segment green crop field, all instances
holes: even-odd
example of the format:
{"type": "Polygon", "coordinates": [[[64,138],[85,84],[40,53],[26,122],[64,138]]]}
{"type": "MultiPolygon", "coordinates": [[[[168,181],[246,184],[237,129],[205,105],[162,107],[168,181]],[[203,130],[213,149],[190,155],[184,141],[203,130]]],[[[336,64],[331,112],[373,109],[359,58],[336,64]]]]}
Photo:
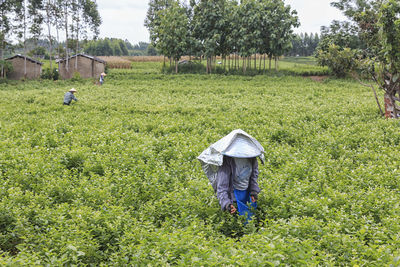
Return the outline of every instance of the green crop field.
{"type": "Polygon", "coordinates": [[[180,74],[164,75],[159,73],[160,63],[134,63],[133,70],[111,70],[103,87],[95,85],[93,80],[7,82],[0,85],[0,266],[70,266],[75,265],[110,266],[166,266],[170,265],[219,266],[394,266],[400,265],[400,180],[399,163],[400,126],[398,121],[381,119],[371,89],[350,80],[327,79],[317,83],[306,77],[278,75],[257,76],[180,74]],[[238,127],[253,135],[265,148],[266,164],[260,166],[259,182],[261,189],[256,218],[245,226],[241,218],[222,212],[213,191],[196,158],[208,146],[238,127]],[[79,101],[69,106],[62,106],[63,94],[72,87],[77,88],[79,101]]]}

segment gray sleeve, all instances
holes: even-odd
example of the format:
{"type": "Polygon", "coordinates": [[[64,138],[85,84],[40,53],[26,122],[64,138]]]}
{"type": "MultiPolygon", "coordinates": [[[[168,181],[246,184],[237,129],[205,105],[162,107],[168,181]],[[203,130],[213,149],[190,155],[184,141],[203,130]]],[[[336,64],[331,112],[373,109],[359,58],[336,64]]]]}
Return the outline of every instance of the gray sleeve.
{"type": "Polygon", "coordinates": [[[259,194],[258,193],[261,191],[258,185],[258,181],[257,183],[259,172],[258,167],[258,163],[257,158],[255,158],[252,165],[252,173],[250,177],[249,184],[249,189],[248,187],[250,194],[253,193],[259,194]]]}
{"type": "Polygon", "coordinates": [[[219,168],[217,176],[217,182],[218,180],[217,187],[217,196],[219,200],[219,204],[220,204],[222,210],[226,210],[226,208],[228,204],[232,204],[232,200],[229,197],[229,186],[230,182],[231,170],[230,166],[227,161],[227,160],[224,159],[223,165],[219,168]]]}
{"type": "Polygon", "coordinates": [[[77,101],[79,100],[75,97],[76,96],[72,94],[72,99],[76,101],[77,101]]]}

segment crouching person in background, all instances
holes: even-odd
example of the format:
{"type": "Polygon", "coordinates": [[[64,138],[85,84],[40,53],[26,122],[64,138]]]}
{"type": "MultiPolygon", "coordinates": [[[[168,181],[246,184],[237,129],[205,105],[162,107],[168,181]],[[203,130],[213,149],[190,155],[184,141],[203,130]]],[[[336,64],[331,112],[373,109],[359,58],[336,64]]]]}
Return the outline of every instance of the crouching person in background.
{"type": "Polygon", "coordinates": [[[75,94],[77,91],[73,88],[71,89],[67,92],[65,93],[64,98],[64,103],[62,104],[66,105],[70,105],[72,101],[73,100],[77,101],[79,100],[75,97],[74,93],[75,94]]]}

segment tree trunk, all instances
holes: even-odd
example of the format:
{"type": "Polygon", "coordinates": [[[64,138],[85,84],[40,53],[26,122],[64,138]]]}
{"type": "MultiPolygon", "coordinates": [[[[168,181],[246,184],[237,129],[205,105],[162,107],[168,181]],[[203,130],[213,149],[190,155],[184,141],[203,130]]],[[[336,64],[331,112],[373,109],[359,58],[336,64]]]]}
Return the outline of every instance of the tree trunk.
{"type": "Polygon", "coordinates": [[[58,26],[56,26],[57,40],[57,47],[58,59],[61,59],[60,50],[59,34],[58,26]]]}
{"type": "MultiPolygon", "coordinates": [[[[5,40],[5,33],[3,31],[3,22],[1,25],[1,29],[0,34],[3,36],[1,41],[0,54],[0,60],[2,61],[0,73],[0,77],[3,78],[5,77],[4,67],[3,62],[4,58],[5,40]]],[[[1,15],[3,18],[4,14],[4,10],[1,10],[1,15]]]]}
{"type": "Polygon", "coordinates": [[[217,56],[215,56],[214,59],[214,71],[216,74],[217,66],[217,56]]]}
{"type": "Polygon", "coordinates": [[[224,66],[224,72],[226,72],[226,56],[223,56],[223,58],[224,64],[223,62],[224,66]]]}
{"type": "MultiPolygon", "coordinates": [[[[0,73],[0,78],[4,78],[5,74],[4,76],[4,67],[3,62],[4,58],[3,49],[1,46],[0,51],[0,60],[2,61],[0,73]]],[[[2,45],[3,47],[4,43],[2,40],[2,45]]]]}
{"type": "Polygon", "coordinates": [[[263,54],[260,54],[259,63],[259,71],[261,71],[262,55],[263,54]]]}
{"type": "MultiPolygon", "coordinates": [[[[386,116],[386,111],[384,114],[383,112],[378,98],[377,95],[375,88],[371,85],[363,83],[356,73],[351,73],[353,77],[354,78],[362,85],[368,87],[370,87],[372,90],[373,91],[376,102],[380,111],[381,116],[386,116]]],[[[386,107],[386,100],[385,103],[385,111],[387,110],[386,107]]]]}
{"type": "Polygon", "coordinates": [[[69,62],[68,45],[68,9],[67,4],[64,5],[65,25],[66,41],[66,52],[65,50],[66,58],[66,70],[68,74],[69,72],[69,62]]]}
{"type": "Polygon", "coordinates": [[[175,60],[175,73],[178,74],[178,60],[175,60]]]}
{"type": "Polygon", "coordinates": [[[396,107],[395,101],[391,95],[387,93],[384,94],[385,112],[385,117],[388,118],[398,118],[399,113],[396,107]]]}
{"type": "Polygon", "coordinates": [[[254,70],[257,70],[257,63],[256,65],[257,61],[257,54],[255,54],[254,61],[254,70]]]}
{"type": "Polygon", "coordinates": [[[52,70],[52,42],[50,24],[50,10],[49,12],[50,1],[48,1],[47,4],[46,8],[47,22],[48,33],[49,43],[49,50],[50,66],[50,70],[52,70]]]}
{"type": "Polygon", "coordinates": [[[266,56],[264,53],[264,71],[263,69],[264,73],[266,69],[266,56]]]}
{"type": "Polygon", "coordinates": [[[23,20],[24,26],[24,37],[23,35],[24,41],[24,78],[26,78],[27,74],[27,68],[26,70],[27,65],[26,62],[27,64],[26,53],[27,53],[26,50],[27,50],[26,45],[26,26],[27,28],[26,21],[26,1],[24,1],[24,16],[23,20]]]}
{"type": "MultiPolygon", "coordinates": [[[[79,46],[79,12],[78,10],[76,25],[76,49],[75,54],[77,55],[78,54],[79,46]]],[[[78,68],[78,57],[76,56],[75,61],[75,70],[79,69],[78,68]]]]}
{"type": "Polygon", "coordinates": [[[271,64],[272,66],[272,55],[270,55],[269,58],[269,70],[273,69],[272,68],[271,64]]]}
{"type": "Polygon", "coordinates": [[[2,61],[0,73],[0,77],[3,78],[5,77],[4,67],[3,63],[4,59],[4,54],[5,40],[4,42],[5,36],[3,36],[2,43],[0,49],[0,60],[2,61]]]}

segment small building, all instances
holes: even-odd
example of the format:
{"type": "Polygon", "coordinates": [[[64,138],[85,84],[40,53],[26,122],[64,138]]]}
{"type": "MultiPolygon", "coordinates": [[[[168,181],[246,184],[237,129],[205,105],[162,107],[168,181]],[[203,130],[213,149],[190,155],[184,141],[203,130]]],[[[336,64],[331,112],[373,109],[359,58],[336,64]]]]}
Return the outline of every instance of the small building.
{"type": "Polygon", "coordinates": [[[40,78],[43,63],[31,58],[23,56],[23,55],[18,54],[14,56],[6,59],[4,60],[11,62],[13,69],[14,70],[7,74],[7,78],[15,80],[18,80],[24,78],[29,79],[33,79],[40,78]],[[26,59],[26,76],[25,73],[25,57],[26,59]]]}
{"type": "Polygon", "coordinates": [[[61,79],[69,79],[73,77],[75,72],[79,73],[81,78],[95,78],[100,77],[100,74],[105,71],[106,62],[96,57],[83,54],[78,54],[68,58],[68,71],[66,63],[67,61],[65,58],[58,60],[59,72],[61,79]],[[77,60],[77,65],[75,64],[77,60]]]}

